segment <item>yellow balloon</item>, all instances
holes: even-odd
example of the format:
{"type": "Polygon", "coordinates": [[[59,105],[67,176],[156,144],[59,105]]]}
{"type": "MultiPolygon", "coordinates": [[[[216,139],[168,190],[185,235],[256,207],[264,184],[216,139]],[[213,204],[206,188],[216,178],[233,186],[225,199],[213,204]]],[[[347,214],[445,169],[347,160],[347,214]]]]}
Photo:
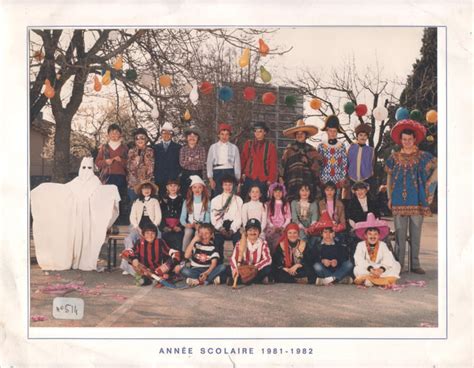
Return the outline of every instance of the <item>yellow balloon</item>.
{"type": "Polygon", "coordinates": [[[243,51],[241,58],[240,56],[239,65],[242,69],[243,68],[249,65],[250,59],[250,50],[249,48],[245,48],[243,51]]]}
{"type": "Polygon", "coordinates": [[[430,135],[426,137],[427,141],[432,142],[434,141],[434,137],[430,135]]]}
{"type": "Polygon", "coordinates": [[[161,87],[167,88],[171,86],[171,81],[172,83],[171,76],[164,74],[166,75],[161,75],[159,78],[159,83],[161,87]]]}
{"type": "Polygon", "coordinates": [[[110,84],[111,80],[111,75],[110,70],[107,70],[103,76],[102,79],[102,84],[106,86],[106,85],[110,84]]]}
{"type": "Polygon", "coordinates": [[[184,114],[184,119],[185,121],[189,121],[191,119],[191,115],[188,109],[187,108],[184,114]]]}
{"type": "Polygon", "coordinates": [[[315,98],[313,98],[310,102],[310,107],[315,110],[316,110],[320,109],[321,105],[321,101],[319,99],[315,98]]]}
{"type": "Polygon", "coordinates": [[[272,78],[271,74],[262,66],[260,68],[260,76],[263,82],[266,83],[270,82],[272,78]]]}
{"type": "Polygon", "coordinates": [[[433,124],[437,122],[438,118],[437,113],[435,110],[431,110],[427,112],[426,117],[426,121],[433,124]]]}

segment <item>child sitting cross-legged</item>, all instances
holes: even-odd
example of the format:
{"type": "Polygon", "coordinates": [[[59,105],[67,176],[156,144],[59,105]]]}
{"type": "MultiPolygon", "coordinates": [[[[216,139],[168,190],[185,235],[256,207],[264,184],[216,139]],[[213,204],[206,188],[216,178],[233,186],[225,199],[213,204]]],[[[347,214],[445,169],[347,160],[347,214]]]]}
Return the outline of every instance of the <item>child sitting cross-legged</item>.
{"type": "Polygon", "coordinates": [[[212,283],[216,285],[220,284],[225,275],[226,269],[225,265],[217,263],[220,257],[213,243],[214,229],[212,225],[207,223],[200,224],[199,230],[198,230],[186,249],[184,256],[185,258],[190,260],[191,267],[185,267],[180,270],[181,275],[186,278],[186,283],[190,286],[196,286],[202,284],[206,285],[212,283]]]}

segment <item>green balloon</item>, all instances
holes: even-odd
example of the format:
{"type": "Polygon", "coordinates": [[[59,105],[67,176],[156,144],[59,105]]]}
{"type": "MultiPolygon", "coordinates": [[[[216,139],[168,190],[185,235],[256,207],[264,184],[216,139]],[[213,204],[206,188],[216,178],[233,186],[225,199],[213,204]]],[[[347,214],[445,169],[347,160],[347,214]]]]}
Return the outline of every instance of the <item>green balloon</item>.
{"type": "Polygon", "coordinates": [[[350,101],[344,104],[344,110],[346,114],[351,115],[355,110],[355,104],[352,102],[350,101]]]}
{"type": "Polygon", "coordinates": [[[136,80],[137,78],[137,74],[136,70],[132,69],[128,69],[130,70],[127,70],[125,75],[127,80],[132,81],[136,80]]]}
{"type": "Polygon", "coordinates": [[[285,97],[285,104],[290,107],[292,107],[296,105],[297,101],[296,96],[292,95],[289,95],[285,97]]]}
{"type": "Polygon", "coordinates": [[[410,119],[420,122],[422,121],[422,116],[421,112],[417,109],[415,109],[410,112],[410,119]]]}

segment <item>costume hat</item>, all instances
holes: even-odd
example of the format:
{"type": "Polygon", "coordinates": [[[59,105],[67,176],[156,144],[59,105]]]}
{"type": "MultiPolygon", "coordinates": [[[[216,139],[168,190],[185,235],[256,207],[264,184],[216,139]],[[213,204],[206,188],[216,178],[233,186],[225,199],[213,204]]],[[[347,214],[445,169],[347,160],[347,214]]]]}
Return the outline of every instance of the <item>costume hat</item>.
{"type": "Polygon", "coordinates": [[[152,196],[154,196],[158,191],[158,186],[152,182],[148,180],[145,180],[136,185],[135,185],[134,189],[136,194],[139,195],[141,194],[142,187],[146,184],[150,185],[152,189],[151,197],[152,196]]]}
{"type": "Polygon", "coordinates": [[[330,115],[326,117],[325,121],[325,125],[322,129],[322,131],[326,131],[329,128],[336,128],[338,132],[343,133],[338,117],[335,115],[330,115]]]}
{"type": "Polygon", "coordinates": [[[191,187],[196,184],[201,184],[204,188],[205,184],[203,180],[202,180],[200,176],[196,175],[192,175],[188,178],[191,180],[190,187],[191,187]]]}
{"type": "Polygon", "coordinates": [[[134,130],[133,135],[134,139],[137,135],[145,135],[148,141],[149,139],[147,132],[144,128],[136,128],[138,129],[134,130]]]}
{"type": "Polygon", "coordinates": [[[174,133],[173,126],[172,127],[171,123],[167,122],[165,123],[164,123],[162,127],[160,129],[160,134],[164,131],[168,131],[173,134],[174,133]]]}
{"type": "Polygon", "coordinates": [[[401,132],[406,129],[414,131],[415,135],[415,144],[417,145],[421,143],[424,139],[426,135],[426,129],[423,125],[418,122],[414,120],[409,119],[405,119],[397,122],[393,127],[390,134],[393,141],[397,144],[401,146],[401,132]]]}
{"type": "Polygon", "coordinates": [[[334,224],[330,217],[328,212],[327,211],[323,211],[319,221],[312,225],[311,226],[312,234],[321,234],[323,230],[329,228],[333,229],[334,228],[334,224]]]}
{"type": "Polygon", "coordinates": [[[270,129],[269,128],[266,124],[265,122],[257,122],[253,124],[253,130],[262,129],[266,132],[268,133],[270,129]]]}
{"type": "Polygon", "coordinates": [[[232,128],[230,124],[224,123],[220,123],[218,129],[218,133],[219,133],[223,130],[228,130],[230,134],[231,132],[232,134],[232,128]]]}
{"type": "Polygon", "coordinates": [[[186,128],[185,128],[184,132],[185,136],[186,136],[190,134],[194,134],[200,137],[200,133],[198,129],[195,125],[193,125],[186,128]]]}
{"type": "Polygon", "coordinates": [[[299,132],[306,132],[309,137],[314,135],[318,133],[318,129],[316,126],[312,125],[306,124],[303,119],[299,119],[296,123],[294,127],[289,128],[283,131],[283,135],[287,137],[291,137],[294,138],[296,133],[299,132]]]}
{"type": "Polygon", "coordinates": [[[268,197],[270,200],[273,196],[273,192],[276,190],[281,190],[282,192],[283,197],[285,197],[287,193],[285,185],[278,182],[274,182],[269,186],[268,193],[268,197]]]}
{"type": "Polygon", "coordinates": [[[360,222],[356,223],[354,229],[356,234],[360,239],[365,240],[365,233],[368,228],[377,228],[380,233],[380,239],[384,239],[388,235],[390,230],[388,225],[385,221],[376,219],[373,213],[368,213],[366,222],[360,222]]]}
{"type": "Polygon", "coordinates": [[[248,220],[245,226],[245,229],[246,231],[252,228],[254,228],[258,229],[259,232],[261,232],[261,222],[257,219],[253,218],[248,220]]]}
{"type": "Polygon", "coordinates": [[[355,132],[356,136],[360,133],[365,133],[369,136],[372,130],[372,127],[368,124],[364,123],[360,123],[355,129],[355,132]]]}

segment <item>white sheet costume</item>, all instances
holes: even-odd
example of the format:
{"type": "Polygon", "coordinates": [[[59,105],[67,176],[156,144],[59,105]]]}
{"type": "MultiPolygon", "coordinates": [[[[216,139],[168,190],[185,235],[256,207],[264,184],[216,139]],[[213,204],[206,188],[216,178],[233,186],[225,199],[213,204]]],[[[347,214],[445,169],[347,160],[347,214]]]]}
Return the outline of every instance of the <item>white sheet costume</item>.
{"type": "Polygon", "coordinates": [[[370,256],[365,241],[360,241],[357,245],[354,256],[355,266],[353,271],[356,278],[360,276],[370,275],[370,271],[368,271],[369,266],[375,268],[384,267],[386,271],[380,275],[382,277],[392,277],[399,278],[400,270],[401,269],[400,265],[395,259],[392,253],[383,241],[379,241],[379,248],[374,262],[370,260],[370,256]]]}
{"type": "Polygon", "coordinates": [[[78,177],[65,184],[51,183],[44,183],[31,191],[31,210],[33,218],[33,236],[38,264],[44,270],[66,270],[70,269],[91,270],[96,270],[99,253],[106,237],[106,230],[112,225],[119,215],[118,204],[120,200],[120,195],[115,185],[102,185],[93,171],[94,165],[92,157],[84,157],[81,163],[78,177]]]}

